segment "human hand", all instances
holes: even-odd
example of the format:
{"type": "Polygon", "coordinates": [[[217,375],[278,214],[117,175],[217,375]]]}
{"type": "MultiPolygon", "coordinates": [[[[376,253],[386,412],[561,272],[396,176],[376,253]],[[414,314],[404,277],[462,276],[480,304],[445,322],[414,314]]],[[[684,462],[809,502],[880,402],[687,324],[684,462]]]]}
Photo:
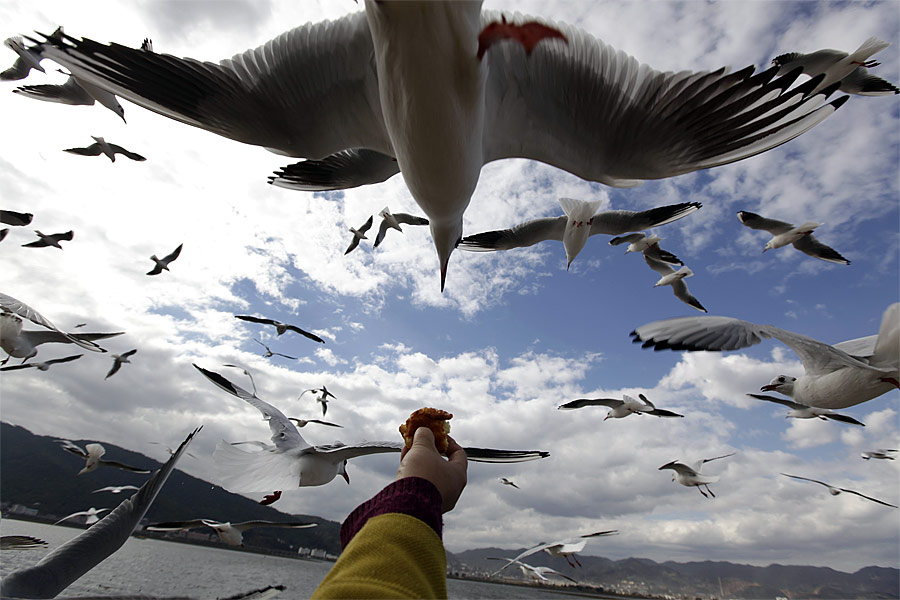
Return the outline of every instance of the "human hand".
{"type": "Polygon", "coordinates": [[[442,512],[446,513],[454,508],[466,484],[467,459],[465,451],[448,435],[447,461],[437,451],[432,431],[427,427],[420,427],[415,430],[412,447],[402,449],[400,465],[395,479],[407,477],[422,477],[435,485],[442,497],[442,512]]]}

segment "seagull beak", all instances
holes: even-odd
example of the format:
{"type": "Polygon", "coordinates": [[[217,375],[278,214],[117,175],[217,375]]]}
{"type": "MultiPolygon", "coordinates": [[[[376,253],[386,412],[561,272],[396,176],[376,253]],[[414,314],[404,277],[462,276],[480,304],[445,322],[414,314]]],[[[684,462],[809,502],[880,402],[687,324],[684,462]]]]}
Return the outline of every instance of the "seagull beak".
{"type": "Polygon", "coordinates": [[[763,386],[760,388],[760,391],[774,391],[776,387],[776,386],[772,384],[768,384],[763,386]]]}
{"type": "Polygon", "coordinates": [[[350,479],[349,476],[346,471],[342,471],[341,474],[341,475],[349,486],[350,483],[350,479]]]}

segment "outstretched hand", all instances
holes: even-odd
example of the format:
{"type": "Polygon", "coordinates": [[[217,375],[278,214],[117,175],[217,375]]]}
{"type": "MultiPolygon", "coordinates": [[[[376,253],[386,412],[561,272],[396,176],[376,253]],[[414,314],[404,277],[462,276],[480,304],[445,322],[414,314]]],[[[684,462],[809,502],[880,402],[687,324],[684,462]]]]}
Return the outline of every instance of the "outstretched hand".
{"type": "Polygon", "coordinates": [[[466,484],[467,458],[465,451],[453,439],[448,437],[447,461],[437,451],[432,431],[427,427],[419,427],[415,432],[411,448],[404,448],[401,453],[401,460],[395,480],[407,477],[421,477],[434,484],[443,498],[442,512],[446,513],[454,508],[466,484]]]}

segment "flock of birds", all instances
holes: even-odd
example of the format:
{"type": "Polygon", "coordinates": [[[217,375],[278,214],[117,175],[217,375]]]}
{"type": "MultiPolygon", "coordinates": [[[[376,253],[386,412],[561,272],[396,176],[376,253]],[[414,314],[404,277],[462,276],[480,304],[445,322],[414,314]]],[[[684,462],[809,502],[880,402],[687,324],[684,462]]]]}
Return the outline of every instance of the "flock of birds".
{"type": "MultiPolygon", "coordinates": [[[[303,25],[258,48],[215,64],[157,54],[147,38],[139,49],[71,37],[61,27],[51,34],[5,40],[18,57],[0,80],[21,81],[48,59],[66,68],[69,78],[62,86],[25,85],[14,92],[35,99],[77,105],[99,103],[125,119],[118,97],[196,128],[303,160],[275,172],[268,183],[290,190],[327,191],[379,183],[399,173],[425,217],[384,211],[375,246],[400,225],[428,225],[438,258],[442,291],[453,250],[501,251],[561,240],[569,266],[593,234],[612,235],[609,244],[642,254],[647,265],[660,276],[655,286],[671,285],[676,298],[702,312],[707,312],[683,282],[694,273],[646,231],[685,217],[701,208],[700,203],[684,203],[637,212],[622,210],[598,212],[600,203],[560,197],[563,216],[533,220],[502,230],[463,235],[463,218],[484,163],[506,158],[529,158],[558,167],[586,180],[622,187],[731,163],[774,148],[808,131],[838,110],[850,96],[829,100],[832,94],[884,95],[900,93],[896,86],[870,74],[871,57],[888,44],[872,38],[851,53],[834,50],[780,55],[765,71],[658,72],[572,26],[482,12],[481,3],[395,3],[366,0],[365,11],[327,22],[303,25]]],[[[831,346],[783,329],[724,317],[696,316],[653,322],[633,330],[634,341],[659,350],[736,350],[773,337],[795,350],[806,372],[798,378],[781,375],[760,390],[780,392],[791,400],[755,395],[750,396],[790,407],[789,417],[830,419],[862,426],[860,422],[832,411],[869,400],[900,386],[900,303],[887,307],[878,334],[831,346]]],[[[259,410],[270,429],[272,441],[221,442],[213,454],[223,485],[236,492],[265,494],[261,503],[277,502],[283,490],[327,484],[339,475],[349,483],[347,461],[366,454],[400,452],[402,442],[310,445],[298,430],[310,423],[340,427],[320,420],[289,417],[257,396],[251,373],[237,364],[253,384],[251,393],[215,371],[194,365],[210,383],[259,410]]],[[[85,532],[32,566],[0,581],[0,594],[15,596],[47,594],[50,579],[60,590],[123,544],[143,516],[199,427],[143,486],[85,532]]],[[[106,352],[96,342],[122,333],[65,333],[23,302],[0,293],[0,348],[23,363],[2,369],[45,369],[82,355],[29,363],[44,342],[70,343],[92,352],[106,352]],[[43,329],[23,330],[24,319],[43,329]]],[[[848,265],[849,261],[814,237],[817,221],[798,226],[741,210],[742,225],[772,234],[763,251],[789,245],[817,259],[848,265]]],[[[601,405],[609,408],[608,419],[644,414],[672,418],[684,416],[658,408],[640,393],[639,399],[580,399],[558,406],[565,410],[601,405]]],[[[213,528],[226,543],[240,543],[242,530],[255,526],[309,527],[311,523],[230,523],[195,519],[150,525],[151,529],[213,528]]],[[[539,550],[567,558],[582,550],[589,538],[617,533],[604,531],[534,546],[505,562],[544,578],[548,573],[520,561],[539,550]]],[[[703,465],[729,454],[689,464],[675,460],[659,468],[674,471],[673,479],[711,498],[715,477],[700,473],[703,465]]],[[[470,461],[507,463],[541,459],[547,452],[466,448],[470,461]]],[[[103,458],[103,446],[60,440],[63,449],[85,459],[84,473],[100,466],[132,468],[103,458]]],[[[68,153],[143,161],[144,157],[93,135],[94,144],[68,153]]],[[[235,315],[242,321],[274,326],[279,336],[290,330],[321,344],[322,338],[294,326],[262,317],[235,315]]],[[[162,259],[152,256],[152,275],[160,275],[181,254],[181,245],[162,259]]],[[[25,247],[55,246],[72,239],[72,232],[47,236],[38,232],[39,240],[25,247]]],[[[3,224],[20,227],[31,223],[31,214],[2,211],[3,224]]],[[[354,250],[373,225],[374,215],[356,229],[345,254],[354,250]]],[[[324,385],[311,391],[325,416],[331,394],[324,385]]],[[[856,491],[797,476],[783,474],[894,507],[856,491]]],[[[115,356],[108,379],[134,356],[136,349],[115,356]]],[[[863,458],[894,460],[895,449],[868,452],[863,458]]],[[[267,356],[292,358],[255,339],[267,356]]],[[[92,509],[81,515],[92,519],[108,509],[92,509]]],[[[29,542],[9,540],[10,547],[29,542]]]]}

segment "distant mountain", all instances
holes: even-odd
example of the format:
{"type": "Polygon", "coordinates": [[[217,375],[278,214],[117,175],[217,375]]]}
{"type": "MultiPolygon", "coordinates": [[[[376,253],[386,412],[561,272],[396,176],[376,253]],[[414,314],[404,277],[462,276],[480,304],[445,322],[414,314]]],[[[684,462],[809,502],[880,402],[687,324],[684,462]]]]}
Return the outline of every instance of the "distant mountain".
{"type": "MultiPolygon", "coordinates": [[[[91,492],[109,485],[141,485],[148,476],[118,469],[102,467],[89,473],[76,477],[77,472],[84,466],[84,460],[68,452],[63,451],[53,437],[35,435],[23,427],[0,422],[0,501],[3,505],[20,504],[56,519],[92,507],[114,507],[128,496],[127,492],[116,494],[91,492]]],[[[339,530],[340,524],[313,516],[285,514],[270,506],[263,506],[251,499],[227,491],[221,487],[186,474],[176,468],[145,517],[149,522],[178,521],[200,518],[234,522],[259,519],[276,521],[305,520],[318,523],[318,527],[306,529],[285,529],[259,528],[248,530],[244,535],[244,546],[294,552],[299,547],[321,548],[333,554],[340,554],[339,530]]],[[[159,468],[161,463],[146,456],[100,440],[71,440],[80,446],[99,441],[107,450],[105,458],[152,470],[159,468]]],[[[193,459],[183,455],[180,464],[193,459]]]]}
{"type": "MultiPolygon", "coordinates": [[[[854,573],[847,573],[824,567],[773,565],[762,567],[716,561],[680,563],[668,561],[661,563],[641,558],[631,558],[615,561],[601,557],[578,555],[582,568],[573,568],[562,558],[555,558],[542,551],[524,560],[534,566],[548,566],[586,585],[603,588],[607,592],[639,595],[716,598],[814,598],[844,600],[855,599],[895,599],[900,597],[900,568],[865,567],[854,573]]],[[[449,570],[465,574],[493,572],[504,563],[487,557],[514,557],[526,549],[504,550],[496,548],[484,548],[448,555],[449,570]]],[[[503,572],[506,576],[525,580],[519,569],[512,565],[503,572]]]]}

